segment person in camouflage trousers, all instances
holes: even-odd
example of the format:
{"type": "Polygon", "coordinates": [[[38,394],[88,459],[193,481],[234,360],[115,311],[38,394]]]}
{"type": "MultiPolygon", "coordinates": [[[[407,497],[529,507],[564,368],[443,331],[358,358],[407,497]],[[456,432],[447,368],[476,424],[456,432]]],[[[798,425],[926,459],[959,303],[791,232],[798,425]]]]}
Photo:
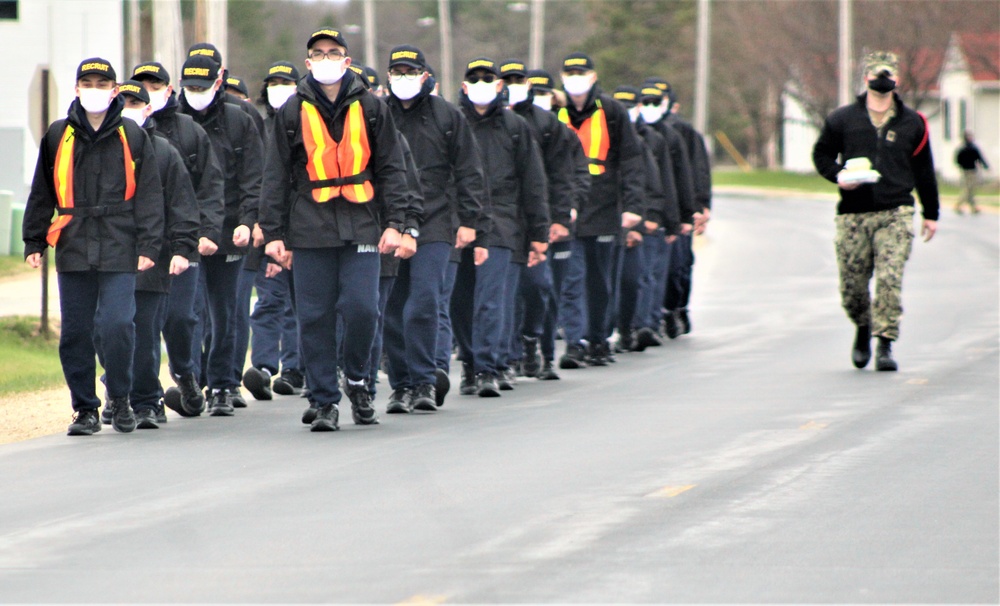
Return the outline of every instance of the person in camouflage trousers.
{"type": "Polygon", "coordinates": [[[874,52],[864,59],[864,74],[868,88],[854,103],[837,109],[828,116],[813,151],[814,164],[821,175],[839,185],[841,198],[837,208],[836,245],[843,308],[857,327],[851,362],[859,369],[866,367],[872,356],[871,338],[878,337],[875,368],[880,371],[896,371],[898,366],[892,355],[890,344],[898,338],[902,311],[901,292],[904,267],[912,249],[914,205],[913,190],[917,189],[923,212],[921,234],[926,242],[936,233],[939,210],[939,200],[926,118],[906,106],[894,91],[898,82],[898,60],[892,52],[874,52]],[[870,298],[869,283],[875,277],[875,299],[870,298]]]}

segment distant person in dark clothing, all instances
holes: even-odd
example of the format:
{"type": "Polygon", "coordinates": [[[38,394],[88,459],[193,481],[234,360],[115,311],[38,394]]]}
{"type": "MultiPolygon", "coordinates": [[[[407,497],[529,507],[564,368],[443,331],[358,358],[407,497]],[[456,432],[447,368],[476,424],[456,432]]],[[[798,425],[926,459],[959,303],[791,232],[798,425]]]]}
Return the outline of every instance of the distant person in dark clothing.
{"type": "Polygon", "coordinates": [[[989,169],[987,162],[974,142],[972,131],[965,131],[964,136],[965,145],[956,153],[956,162],[963,172],[962,178],[963,190],[955,204],[955,212],[959,214],[963,213],[962,207],[965,202],[969,205],[971,213],[976,214],[980,212],[974,200],[975,189],[978,179],[978,163],[985,170],[989,169]]]}

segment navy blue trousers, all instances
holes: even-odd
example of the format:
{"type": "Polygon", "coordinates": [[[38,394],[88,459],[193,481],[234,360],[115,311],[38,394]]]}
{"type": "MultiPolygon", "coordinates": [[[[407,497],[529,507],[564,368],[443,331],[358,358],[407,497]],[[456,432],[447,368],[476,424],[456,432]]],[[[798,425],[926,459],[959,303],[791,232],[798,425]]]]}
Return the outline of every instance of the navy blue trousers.
{"type": "Polygon", "coordinates": [[[110,398],[127,397],[131,390],[135,329],[133,321],[135,314],[135,273],[86,271],[57,273],[62,321],[59,346],[60,360],[75,411],[99,409],[101,402],[95,390],[96,362],[95,334],[102,344],[107,389],[110,398]]]}
{"type": "Polygon", "coordinates": [[[523,347],[522,338],[542,339],[550,303],[554,303],[554,289],[550,262],[548,260],[533,267],[521,266],[521,278],[515,305],[514,330],[511,331],[510,348],[512,361],[523,360],[523,347]]]}
{"type": "Polygon", "coordinates": [[[476,374],[483,373],[498,374],[503,345],[504,323],[503,305],[507,280],[507,272],[510,266],[511,249],[490,247],[488,260],[481,266],[475,267],[473,249],[464,249],[458,269],[451,302],[451,318],[454,335],[459,345],[459,357],[464,364],[472,364],[476,374]]]}
{"type": "Polygon", "coordinates": [[[251,364],[256,368],[265,368],[275,377],[282,370],[294,369],[301,371],[298,340],[298,327],[294,312],[292,292],[292,272],[284,269],[271,279],[266,277],[267,264],[266,259],[261,265],[254,279],[257,295],[257,299],[250,317],[251,339],[251,364]]]}
{"type": "Polygon", "coordinates": [[[692,270],[694,259],[692,248],[692,236],[679,235],[673,245],[671,255],[669,276],[664,301],[664,307],[669,310],[674,310],[688,307],[690,294],[692,270]]]}
{"type": "Polygon", "coordinates": [[[614,252],[615,236],[591,236],[577,239],[583,250],[586,269],[585,283],[587,316],[588,320],[586,338],[592,344],[603,342],[610,333],[610,310],[614,292],[612,280],[615,258],[614,252]]]}
{"type": "Polygon", "coordinates": [[[200,265],[199,288],[203,309],[199,316],[199,327],[195,331],[193,360],[203,360],[201,382],[212,389],[231,389],[240,385],[232,370],[236,344],[237,289],[243,263],[242,256],[227,262],[227,255],[203,256],[200,265]],[[203,342],[206,348],[202,352],[203,342]]]}
{"type": "Polygon", "coordinates": [[[508,370],[513,360],[519,360],[521,356],[520,352],[522,348],[519,333],[519,326],[515,326],[516,310],[521,277],[527,265],[518,263],[511,263],[507,270],[503,304],[503,326],[501,336],[501,350],[499,354],[497,365],[500,370],[508,370]]]}
{"type": "Polygon", "coordinates": [[[358,252],[358,246],[344,246],[334,248],[294,249],[294,257],[296,312],[300,329],[300,352],[312,398],[318,405],[339,404],[342,396],[337,377],[338,313],[343,319],[343,370],[347,380],[364,381],[369,375],[368,364],[374,339],[378,317],[380,261],[378,252],[358,252]]]}
{"type": "Polygon", "coordinates": [[[621,261],[618,283],[619,289],[617,319],[617,327],[620,334],[628,334],[636,325],[637,313],[639,301],[642,292],[646,274],[646,265],[643,244],[638,244],[630,248],[622,246],[621,261]]]}
{"type": "Polygon", "coordinates": [[[130,395],[130,402],[133,409],[137,411],[144,408],[155,409],[163,396],[163,389],[159,379],[162,351],[160,336],[166,314],[168,297],[167,293],[135,291],[136,311],[134,320],[135,328],[135,342],[133,358],[133,380],[130,395]]]}
{"type": "Polygon", "coordinates": [[[194,263],[180,275],[172,277],[162,329],[163,340],[166,345],[171,373],[177,377],[193,373],[197,376],[200,372],[200,354],[196,363],[191,359],[194,348],[194,337],[198,321],[195,308],[199,282],[200,264],[194,263]]]}
{"type": "Polygon", "coordinates": [[[584,284],[586,269],[582,246],[575,241],[565,241],[552,244],[550,251],[550,260],[554,297],[548,308],[541,344],[542,356],[549,361],[555,360],[555,338],[558,326],[562,326],[567,344],[577,344],[584,338],[586,311],[584,284]]]}
{"type": "Polygon", "coordinates": [[[400,262],[398,274],[386,307],[384,336],[385,346],[389,359],[389,382],[393,389],[408,388],[435,383],[436,357],[436,348],[438,337],[440,303],[452,248],[448,242],[434,242],[419,246],[415,256],[400,262]]]}
{"type": "Polygon", "coordinates": [[[436,367],[447,372],[450,370],[450,364],[454,343],[450,309],[452,296],[459,266],[458,262],[449,262],[446,269],[445,281],[442,285],[441,298],[439,302],[438,319],[438,334],[436,342],[435,362],[436,367]]]}
{"type": "Polygon", "coordinates": [[[388,301],[396,280],[395,276],[385,276],[379,278],[379,301],[378,308],[379,314],[377,322],[375,335],[368,364],[368,375],[367,379],[369,391],[374,399],[377,392],[376,380],[382,356],[384,337],[385,314],[388,301]]]}
{"type": "Polygon", "coordinates": [[[672,245],[666,242],[664,230],[660,229],[644,238],[643,245],[647,269],[646,276],[646,286],[642,288],[639,304],[637,326],[657,330],[662,319],[662,303],[664,298],[668,276],[672,245]]]}
{"type": "MultiPolygon", "coordinates": [[[[257,271],[248,270],[244,268],[239,273],[236,298],[236,307],[233,320],[235,337],[232,367],[233,375],[236,385],[240,385],[250,343],[250,305],[257,271]]],[[[241,265],[245,264],[245,258],[241,265]]]]}

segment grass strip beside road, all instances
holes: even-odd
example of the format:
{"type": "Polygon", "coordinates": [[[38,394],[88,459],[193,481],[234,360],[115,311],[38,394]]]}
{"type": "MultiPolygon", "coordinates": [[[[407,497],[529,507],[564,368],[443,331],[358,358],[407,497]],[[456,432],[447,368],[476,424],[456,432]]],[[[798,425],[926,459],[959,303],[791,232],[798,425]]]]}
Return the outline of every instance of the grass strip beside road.
{"type": "MultiPolygon", "coordinates": [[[[836,186],[815,173],[797,173],[782,171],[757,170],[745,172],[729,168],[713,170],[713,185],[720,186],[742,187],[766,189],[780,189],[816,193],[836,193],[836,186]]],[[[1000,183],[983,183],[976,191],[977,203],[994,206],[1000,205],[1000,183]]],[[[941,196],[952,201],[961,193],[961,188],[956,185],[939,182],[939,192],[941,196]]]]}
{"type": "Polygon", "coordinates": [[[38,334],[39,318],[26,316],[0,317],[0,366],[4,371],[0,376],[0,395],[58,387],[65,382],[58,354],[58,335],[54,334],[46,338],[38,334]]]}

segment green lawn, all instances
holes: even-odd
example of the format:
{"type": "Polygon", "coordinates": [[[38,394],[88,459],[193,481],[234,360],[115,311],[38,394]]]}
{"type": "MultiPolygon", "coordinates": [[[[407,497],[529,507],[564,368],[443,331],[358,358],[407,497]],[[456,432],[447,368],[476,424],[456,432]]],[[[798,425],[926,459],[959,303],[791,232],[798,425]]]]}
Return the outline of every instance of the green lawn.
{"type": "Polygon", "coordinates": [[[32,270],[24,261],[22,255],[0,255],[0,277],[5,277],[25,273],[29,271],[41,271],[39,270],[32,270]]]}
{"type": "MultiPolygon", "coordinates": [[[[804,174],[779,171],[756,170],[748,172],[731,169],[713,170],[713,185],[781,189],[823,193],[836,193],[835,185],[816,174],[804,174]]],[[[981,185],[977,192],[977,201],[994,206],[1000,204],[1000,185],[994,183],[981,185]]],[[[949,197],[957,196],[960,191],[959,186],[941,183],[938,190],[942,196],[949,197]]]]}
{"type": "Polygon", "coordinates": [[[52,388],[63,384],[64,380],[58,354],[58,337],[54,336],[44,339],[38,335],[39,318],[22,316],[0,317],[0,368],[5,369],[0,375],[0,394],[29,391],[52,388]]]}

